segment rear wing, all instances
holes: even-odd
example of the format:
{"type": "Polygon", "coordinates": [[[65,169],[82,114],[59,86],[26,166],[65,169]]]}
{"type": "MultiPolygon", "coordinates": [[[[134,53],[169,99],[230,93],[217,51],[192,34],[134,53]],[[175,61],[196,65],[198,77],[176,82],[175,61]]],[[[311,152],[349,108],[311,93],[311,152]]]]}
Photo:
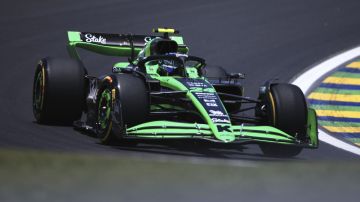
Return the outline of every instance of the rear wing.
{"type": "MultiPolygon", "coordinates": [[[[100,33],[84,32],[68,31],[68,49],[69,53],[72,57],[79,58],[76,48],[81,48],[104,55],[125,57],[129,57],[133,54],[137,54],[145,47],[146,43],[159,36],[140,35],[122,34],[114,34],[100,33]]],[[[187,53],[188,49],[183,40],[183,36],[170,36],[170,38],[178,43],[180,52],[187,53]]]]}

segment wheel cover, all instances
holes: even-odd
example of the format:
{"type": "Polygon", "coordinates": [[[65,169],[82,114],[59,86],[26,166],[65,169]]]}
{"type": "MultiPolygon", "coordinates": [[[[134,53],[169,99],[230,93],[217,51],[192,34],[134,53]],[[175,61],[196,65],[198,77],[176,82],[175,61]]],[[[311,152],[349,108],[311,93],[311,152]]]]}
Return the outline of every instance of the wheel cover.
{"type": "Polygon", "coordinates": [[[100,97],[98,109],[98,121],[101,130],[105,130],[107,127],[110,120],[111,108],[111,92],[109,89],[105,89],[102,93],[100,97]]]}

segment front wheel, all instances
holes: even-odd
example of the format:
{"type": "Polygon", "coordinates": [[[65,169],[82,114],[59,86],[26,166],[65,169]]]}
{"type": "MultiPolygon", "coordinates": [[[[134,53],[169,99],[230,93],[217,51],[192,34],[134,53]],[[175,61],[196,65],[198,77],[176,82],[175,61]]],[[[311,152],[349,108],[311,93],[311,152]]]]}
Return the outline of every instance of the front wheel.
{"type": "Polygon", "coordinates": [[[118,139],[117,138],[115,133],[113,130],[113,121],[112,117],[114,101],[113,98],[116,95],[113,95],[115,89],[110,86],[107,86],[101,91],[100,92],[98,100],[97,117],[97,132],[98,136],[103,144],[111,144],[116,143],[118,139]]]}
{"type": "Polygon", "coordinates": [[[105,77],[104,81],[98,95],[97,104],[98,107],[97,112],[97,134],[101,142],[101,143],[109,145],[114,144],[124,144],[128,145],[136,142],[133,141],[126,141],[123,137],[127,128],[143,123],[147,121],[150,107],[149,104],[149,96],[144,81],[139,77],[129,74],[120,74],[112,77],[105,77]]]}
{"type": "MultiPolygon", "coordinates": [[[[282,83],[271,85],[270,90],[267,97],[268,119],[269,124],[293,136],[299,140],[305,140],[307,128],[306,129],[307,119],[307,106],[305,98],[300,88],[294,85],[290,84],[282,83]]],[[[292,157],[297,155],[301,152],[303,148],[289,145],[269,144],[263,144],[259,145],[261,149],[265,155],[280,157],[292,157]]]]}

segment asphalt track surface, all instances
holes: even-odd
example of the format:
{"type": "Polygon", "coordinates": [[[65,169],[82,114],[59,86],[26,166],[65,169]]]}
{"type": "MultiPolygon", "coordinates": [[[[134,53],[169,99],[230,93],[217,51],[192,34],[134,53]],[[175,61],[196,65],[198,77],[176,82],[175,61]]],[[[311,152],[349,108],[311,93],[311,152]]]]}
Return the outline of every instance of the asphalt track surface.
{"type": "MultiPolygon", "coordinates": [[[[82,1],[59,0],[47,1],[43,0],[21,1],[2,1],[0,8],[0,56],[1,60],[0,77],[0,148],[28,148],[44,150],[72,152],[107,152],[124,155],[164,156],[188,156],[204,158],[210,158],[258,160],[273,160],[263,156],[256,145],[225,148],[211,147],[198,147],[189,143],[183,144],[176,143],[158,144],[140,144],[136,147],[112,147],[101,145],[95,138],[79,133],[70,127],[37,125],[34,121],[31,104],[32,86],[35,65],[40,58],[47,56],[66,57],[67,30],[118,33],[134,33],[138,34],[149,33],[153,27],[166,26],[180,29],[190,49],[190,54],[204,57],[208,64],[221,65],[231,72],[241,72],[247,75],[245,86],[247,95],[253,96],[257,95],[258,86],[268,79],[277,78],[286,82],[309,66],[333,54],[360,44],[360,2],[356,0],[304,0],[300,1],[290,0],[261,1],[255,0],[230,0],[226,1],[204,0],[180,1],[165,0],[143,1],[122,0],[82,1]]],[[[304,150],[295,160],[353,160],[359,158],[356,156],[323,143],[318,150],[304,150]]],[[[91,74],[98,75],[111,71],[114,58],[85,54],[83,57],[91,74]]]]}

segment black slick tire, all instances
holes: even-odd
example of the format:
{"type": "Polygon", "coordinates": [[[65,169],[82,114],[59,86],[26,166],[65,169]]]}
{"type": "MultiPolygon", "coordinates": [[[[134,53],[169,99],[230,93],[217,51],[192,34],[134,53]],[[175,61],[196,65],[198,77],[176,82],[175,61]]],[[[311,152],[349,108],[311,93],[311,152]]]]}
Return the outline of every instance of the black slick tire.
{"type": "Polygon", "coordinates": [[[149,104],[149,97],[147,89],[143,80],[135,75],[129,74],[120,74],[110,77],[114,79],[105,79],[98,95],[98,113],[97,117],[98,121],[97,134],[102,144],[111,145],[116,145],[123,144],[127,145],[137,143],[134,141],[128,141],[123,138],[126,128],[128,128],[147,121],[150,107],[149,104]],[[110,92],[112,97],[110,105],[104,106],[107,104],[103,102],[102,97],[105,92],[110,92]],[[103,119],[105,111],[101,111],[107,107],[110,107],[110,113],[114,116],[106,118],[105,123],[103,119]],[[114,105],[118,105],[119,110],[115,113],[114,109],[114,105]],[[118,123],[114,123],[113,117],[117,118],[118,123]]]}
{"type": "MultiPolygon", "coordinates": [[[[306,136],[307,110],[307,106],[305,98],[300,88],[294,85],[290,84],[282,83],[272,85],[268,96],[269,110],[269,124],[295,137],[300,140],[305,140],[306,136]]],[[[298,155],[302,151],[302,147],[293,146],[289,145],[271,144],[260,144],[261,149],[265,155],[277,157],[292,157],[298,155]]]]}
{"type": "Polygon", "coordinates": [[[36,67],[33,88],[33,113],[38,123],[47,124],[72,124],[75,120],[79,119],[84,106],[85,88],[85,69],[81,63],[76,60],[71,59],[51,58],[43,58],[36,67]]]}

